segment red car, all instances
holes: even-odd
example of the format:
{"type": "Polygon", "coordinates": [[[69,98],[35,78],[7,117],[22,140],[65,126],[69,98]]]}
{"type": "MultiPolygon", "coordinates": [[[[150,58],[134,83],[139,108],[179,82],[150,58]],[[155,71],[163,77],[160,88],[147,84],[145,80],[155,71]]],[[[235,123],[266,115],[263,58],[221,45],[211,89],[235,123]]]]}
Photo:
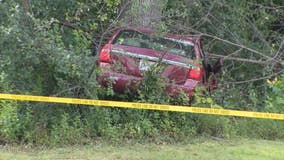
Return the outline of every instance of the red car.
{"type": "Polygon", "coordinates": [[[208,63],[208,59],[202,49],[202,44],[200,40],[200,36],[187,36],[168,34],[165,36],[158,36],[153,30],[128,27],[118,29],[109,41],[100,51],[98,65],[102,70],[103,74],[99,78],[99,82],[103,85],[107,85],[111,82],[115,91],[122,92],[128,89],[133,90],[134,86],[143,79],[143,72],[148,70],[156,64],[162,64],[164,68],[160,75],[169,79],[169,83],[165,86],[167,91],[170,95],[176,95],[181,90],[185,92],[190,98],[193,94],[194,90],[197,85],[204,85],[212,89],[217,87],[217,80],[214,75],[221,67],[221,62],[219,59],[213,69],[208,63]]]}

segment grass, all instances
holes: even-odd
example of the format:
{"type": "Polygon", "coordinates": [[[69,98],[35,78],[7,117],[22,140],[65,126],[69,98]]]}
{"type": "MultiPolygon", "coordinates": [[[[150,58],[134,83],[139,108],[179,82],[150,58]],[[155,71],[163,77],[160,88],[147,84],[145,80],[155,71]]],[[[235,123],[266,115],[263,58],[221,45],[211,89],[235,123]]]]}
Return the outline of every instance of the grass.
{"type": "Polygon", "coordinates": [[[244,139],[240,140],[217,141],[207,140],[195,142],[191,144],[177,144],[173,145],[171,144],[167,145],[147,144],[140,144],[117,146],[113,146],[100,144],[83,146],[72,146],[60,148],[45,149],[33,148],[26,146],[4,146],[0,147],[0,160],[50,160],[48,159],[64,160],[68,159],[75,160],[116,160],[185,160],[209,160],[213,159],[220,160],[284,160],[284,141],[249,140],[244,139]]]}

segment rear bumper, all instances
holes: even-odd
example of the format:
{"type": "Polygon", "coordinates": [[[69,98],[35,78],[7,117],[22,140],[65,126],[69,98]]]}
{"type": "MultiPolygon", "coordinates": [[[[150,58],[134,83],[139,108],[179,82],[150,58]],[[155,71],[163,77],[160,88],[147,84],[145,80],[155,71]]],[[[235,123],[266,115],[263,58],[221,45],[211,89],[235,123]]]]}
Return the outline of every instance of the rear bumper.
{"type": "Polygon", "coordinates": [[[134,91],[135,86],[142,80],[142,77],[137,77],[123,74],[109,71],[105,72],[104,71],[103,75],[98,78],[99,83],[104,86],[107,86],[112,85],[113,89],[116,91],[120,92],[124,92],[128,89],[131,89],[129,90],[134,91]]]}
{"type": "MultiPolygon", "coordinates": [[[[143,78],[144,77],[139,77],[123,74],[111,71],[105,71],[102,76],[99,76],[98,80],[100,84],[104,86],[109,86],[111,83],[114,90],[114,91],[119,92],[124,92],[128,90],[129,91],[137,93],[136,89],[139,84],[143,78]]],[[[180,92],[182,91],[187,95],[190,97],[193,96],[194,88],[195,90],[196,85],[198,85],[199,81],[189,79],[183,84],[178,84],[170,83],[166,85],[166,90],[171,96],[175,96],[176,95],[180,92]]]]}

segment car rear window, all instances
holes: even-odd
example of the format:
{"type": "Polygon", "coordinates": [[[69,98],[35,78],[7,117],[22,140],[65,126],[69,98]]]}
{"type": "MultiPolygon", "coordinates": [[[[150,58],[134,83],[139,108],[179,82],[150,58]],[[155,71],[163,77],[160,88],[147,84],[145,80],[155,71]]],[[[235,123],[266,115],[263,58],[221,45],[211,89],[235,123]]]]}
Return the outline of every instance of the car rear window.
{"type": "Polygon", "coordinates": [[[120,32],[116,38],[114,39],[113,44],[115,44],[131,46],[142,48],[146,48],[155,50],[160,51],[162,51],[178,55],[189,58],[193,58],[192,59],[196,57],[194,50],[194,45],[193,43],[172,38],[154,36],[139,32],[131,30],[125,30],[120,32]]]}

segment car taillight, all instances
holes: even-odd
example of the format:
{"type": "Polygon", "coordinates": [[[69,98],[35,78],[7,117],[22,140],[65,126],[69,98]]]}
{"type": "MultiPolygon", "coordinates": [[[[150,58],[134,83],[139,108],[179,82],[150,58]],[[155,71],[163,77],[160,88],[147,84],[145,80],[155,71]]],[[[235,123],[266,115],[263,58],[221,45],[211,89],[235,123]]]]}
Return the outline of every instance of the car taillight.
{"type": "Polygon", "coordinates": [[[100,62],[110,63],[110,49],[109,45],[105,45],[102,49],[100,53],[100,54],[99,58],[100,62]]]}
{"type": "Polygon", "coordinates": [[[197,69],[193,69],[193,68],[189,70],[188,78],[190,79],[199,80],[201,79],[202,73],[202,69],[198,67],[197,69]]]}

